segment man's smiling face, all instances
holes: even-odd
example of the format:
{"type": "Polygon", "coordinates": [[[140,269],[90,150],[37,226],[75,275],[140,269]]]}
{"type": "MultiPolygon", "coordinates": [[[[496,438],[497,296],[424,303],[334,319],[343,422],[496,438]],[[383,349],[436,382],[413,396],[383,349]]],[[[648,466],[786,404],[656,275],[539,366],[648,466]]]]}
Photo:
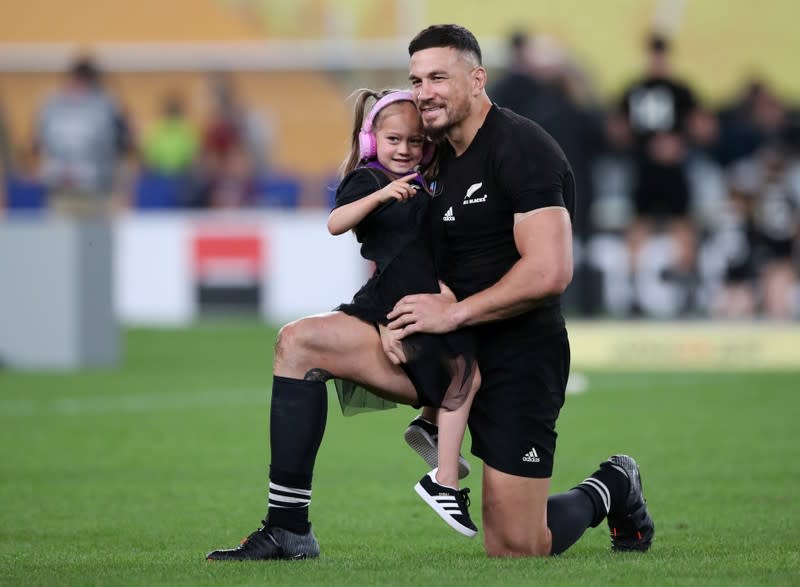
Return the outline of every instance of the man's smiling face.
{"type": "Polygon", "coordinates": [[[436,47],[417,51],[411,56],[409,77],[416,102],[421,114],[425,131],[434,138],[440,138],[452,128],[467,118],[470,112],[474,83],[474,73],[479,66],[477,62],[470,54],[451,47],[436,47]]]}

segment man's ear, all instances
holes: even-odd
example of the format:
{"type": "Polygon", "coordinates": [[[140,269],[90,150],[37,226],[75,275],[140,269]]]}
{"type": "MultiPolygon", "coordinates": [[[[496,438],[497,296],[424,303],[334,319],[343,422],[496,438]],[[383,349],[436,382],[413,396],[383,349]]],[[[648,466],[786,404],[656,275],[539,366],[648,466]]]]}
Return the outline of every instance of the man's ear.
{"type": "Polygon", "coordinates": [[[487,73],[485,67],[479,66],[473,70],[472,75],[472,85],[473,95],[478,95],[483,92],[485,88],[487,79],[487,73]]]}

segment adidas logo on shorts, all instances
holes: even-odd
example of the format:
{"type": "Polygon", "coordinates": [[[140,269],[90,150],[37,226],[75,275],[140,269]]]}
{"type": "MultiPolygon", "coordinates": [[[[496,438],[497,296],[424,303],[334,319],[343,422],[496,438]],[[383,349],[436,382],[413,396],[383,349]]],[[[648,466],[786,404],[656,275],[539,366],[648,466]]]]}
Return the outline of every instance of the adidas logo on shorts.
{"type": "Polygon", "coordinates": [[[527,454],[522,457],[522,461],[524,462],[537,463],[541,461],[535,448],[531,448],[531,449],[527,454]]]}

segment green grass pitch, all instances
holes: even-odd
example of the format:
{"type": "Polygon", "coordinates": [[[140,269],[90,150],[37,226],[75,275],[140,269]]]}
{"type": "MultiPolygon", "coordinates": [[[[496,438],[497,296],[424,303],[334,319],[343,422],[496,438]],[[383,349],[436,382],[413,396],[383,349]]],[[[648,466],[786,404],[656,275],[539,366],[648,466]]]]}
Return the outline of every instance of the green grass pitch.
{"type": "MultiPolygon", "coordinates": [[[[606,528],[591,529],[567,554],[551,559],[489,560],[483,553],[480,535],[471,541],[450,530],[414,493],[412,487],[427,468],[403,443],[401,434],[414,412],[408,408],[344,418],[332,393],[329,420],[315,475],[311,518],[323,549],[320,560],[245,564],[206,563],[203,555],[212,548],[233,546],[256,527],[265,512],[269,390],[274,330],[257,324],[219,322],[176,331],[134,330],[125,333],[125,361],[120,369],[73,374],[0,372],[0,584],[17,585],[477,585],[663,584],[667,585],[800,584],[800,432],[800,373],[699,374],[588,373],[587,393],[569,396],[558,425],[560,433],[553,490],[561,491],[582,480],[602,459],[620,450],[635,455],[642,466],[644,486],[658,530],[652,551],[646,554],[611,554],[606,528]]],[[[474,518],[480,527],[480,472],[465,483],[472,488],[474,518]]]]}

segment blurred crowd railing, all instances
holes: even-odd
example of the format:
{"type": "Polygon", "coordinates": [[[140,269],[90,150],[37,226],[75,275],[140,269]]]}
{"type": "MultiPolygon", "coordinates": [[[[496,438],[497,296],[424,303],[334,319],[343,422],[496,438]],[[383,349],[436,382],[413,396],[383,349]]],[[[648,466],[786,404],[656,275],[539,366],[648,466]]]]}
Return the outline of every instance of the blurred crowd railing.
{"type": "MultiPolygon", "coordinates": [[[[538,122],[560,142],[574,169],[577,188],[575,227],[575,277],[563,301],[568,312],[585,316],[670,318],[687,317],[797,319],[800,315],[800,118],[791,102],[775,94],[764,80],[749,79],[731,102],[713,107],[695,98],[680,116],[683,122],[661,134],[679,136],[680,143],[646,143],[654,132],[638,135],[624,98],[604,103],[598,99],[587,76],[557,47],[522,37],[512,39],[511,59],[488,90],[494,101],[538,122]],[[677,153],[687,197],[684,208],[649,208],[642,198],[642,156],[654,149],[677,153]]],[[[310,172],[283,168],[275,158],[288,134],[276,133],[276,123],[245,106],[226,73],[208,75],[209,108],[202,124],[186,115],[186,105],[179,94],[164,95],[159,116],[140,132],[140,125],[106,90],[91,60],[78,60],[32,122],[33,146],[14,144],[0,115],[0,151],[3,157],[3,209],[6,214],[42,212],[86,194],[99,194],[118,210],[274,209],[331,208],[337,178],[333,167],[310,172]]],[[[657,118],[664,113],[657,101],[641,100],[645,115],[657,118]]],[[[643,71],[639,82],[647,86],[652,72],[643,71]]],[[[679,83],[670,71],[665,78],[679,83]]]]}

